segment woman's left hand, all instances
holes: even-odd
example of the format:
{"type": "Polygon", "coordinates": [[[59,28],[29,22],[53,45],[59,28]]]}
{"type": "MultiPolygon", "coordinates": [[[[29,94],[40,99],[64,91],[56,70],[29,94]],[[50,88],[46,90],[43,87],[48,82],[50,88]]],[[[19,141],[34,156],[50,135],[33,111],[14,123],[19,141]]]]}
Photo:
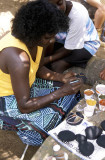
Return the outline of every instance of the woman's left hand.
{"type": "Polygon", "coordinates": [[[76,75],[77,74],[71,71],[69,71],[65,73],[62,75],[62,82],[65,83],[69,82],[70,80],[71,79],[75,77],[76,75]]]}

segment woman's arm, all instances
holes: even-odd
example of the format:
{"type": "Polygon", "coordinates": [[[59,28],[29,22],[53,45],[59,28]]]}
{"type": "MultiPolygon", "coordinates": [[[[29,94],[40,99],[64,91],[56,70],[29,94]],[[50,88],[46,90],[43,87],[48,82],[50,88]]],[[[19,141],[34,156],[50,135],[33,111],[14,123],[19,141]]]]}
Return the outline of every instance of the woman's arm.
{"type": "Polygon", "coordinates": [[[59,49],[50,55],[49,56],[45,56],[44,60],[44,64],[47,64],[55,61],[65,57],[70,54],[71,50],[68,50],[63,47],[59,49]]]}
{"type": "MultiPolygon", "coordinates": [[[[17,101],[18,107],[21,113],[29,113],[37,110],[44,107],[49,104],[55,100],[60,98],[61,97],[72,94],[77,93],[80,89],[82,85],[82,82],[80,81],[75,84],[69,84],[69,82],[65,84],[59,89],[47,95],[34,98],[30,98],[30,92],[29,79],[29,75],[30,63],[29,58],[25,52],[19,49],[14,48],[8,48],[10,49],[6,49],[3,51],[3,55],[5,55],[5,62],[8,73],[10,74],[11,80],[12,85],[14,93],[15,96],[17,101]]],[[[72,80],[75,79],[77,78],[72,78],[72,80]]]]}
{"type": "Polygon", "coordinates": [[[71,71],[64,74],[59,73],[51,71],[51,70],[44,66],[43,66],[40,68],[39,69],[37,73],[37,77],[40,78],[48,80],[59,81],[59,82],[68,83],[66,82],[71,81],[69,80],[73,78],[71,77],[73,77],[77,78],[75,77],[76,73],[71,72],[71,71]]]}
{"type": "Polygon", "coordinates": [[[71,71],[67,73],[63,74],[57,73],[52,71],[46,67],[44,65],[44,60],[46,52],[45,54],[46,50],[46,48],[43,48],[43,52],[42,57],[40,62],[40,66],[38,70],[36,75],[37,75],[38,78],[42,78],[43,79],[57,81],[65,83],[69,81],[71,77],[75,76],[77,74],[72,72],[71,71]]]}

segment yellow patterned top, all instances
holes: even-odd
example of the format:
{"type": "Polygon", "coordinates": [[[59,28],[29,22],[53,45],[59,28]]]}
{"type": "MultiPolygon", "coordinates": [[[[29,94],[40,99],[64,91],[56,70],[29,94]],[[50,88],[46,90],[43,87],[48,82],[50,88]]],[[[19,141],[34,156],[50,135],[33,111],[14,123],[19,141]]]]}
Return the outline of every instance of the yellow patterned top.
{"type": "MultiPolygon", "coordinates": [[[[10,47],[14,47],[19,48],[25,51],[26,51],[29,56],[30,60],[30,65],[29,78],[29,82],[30,88],[31,86],[35,80],[36,76],[36,73],[38,69],[42,53],[43,49],[43,48],[38,46],[37,49],[36,61],[35,62],[33,61],[29,52],[28,49],[24,43],[17,39],[13,36],[12,37],[11,33],[8,33],[7,35],[3,37],[0,41],[0,51],[1,51],[5,48],[10,47]]],[[[11,81],[10,75],[8,74],[6,74],[0,70],[0,97],[5,96],[11,95],[15,94],[13,92],[11,81]]]]}

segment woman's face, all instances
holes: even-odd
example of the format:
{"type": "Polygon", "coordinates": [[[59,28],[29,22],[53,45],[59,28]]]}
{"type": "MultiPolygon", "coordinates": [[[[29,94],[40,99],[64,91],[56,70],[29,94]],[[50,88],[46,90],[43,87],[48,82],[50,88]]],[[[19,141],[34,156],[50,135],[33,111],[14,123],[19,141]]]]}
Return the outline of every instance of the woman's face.
{"type": "Polygon", "coordinates": [[[62,10],[65,14],[66,8],[66,1],[64,0],[47,0],[50,2],[54,4],[55,6],[56,4],[56,7],[60,10],[62,10]]]}
{"type": "Polygon", "coordinates": [[[44,47],[48,45],[49,43],[55,39],[55,34],[45,34],[45,35],[41,37],[41,41],[40,39],[37,45],[44,47]]]}

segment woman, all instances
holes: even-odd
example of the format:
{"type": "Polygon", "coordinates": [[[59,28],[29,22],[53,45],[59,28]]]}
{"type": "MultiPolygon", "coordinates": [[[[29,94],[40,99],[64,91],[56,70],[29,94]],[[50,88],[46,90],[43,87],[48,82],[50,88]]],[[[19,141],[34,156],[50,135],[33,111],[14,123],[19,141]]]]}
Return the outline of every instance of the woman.
{"type": "Polygon", "coordinates": [[[23,142],[30,145],[35,145],[37,146],[42,144],[44,140],[47,136],[49,130],[57,126],[62,120],[69,110],[70,111],[80,98],[80,94],[76,94],[80,89],[82,85],[81,79],[76,83],[70,85],[70,82],[77,79],[73,73],[61,74],[51,71],[47,69],[43,65],[43,54],[42,53],[50,41],[55,35],[58,31],[66,31],[68,28],[68,20],[61,11],[60,11],[53,5],[48,3],[43,0],[39,0],[34,2],[30,2],[20,8],[18,12],[17,12],[13,21],[12,30],[11,32],[1,39],[0,46],[0,123],[2,129],[9,129],[15,130],[23,142]]]}
{"type": "Polygon", "coordinates": [[[45,64],[51,63],[50,68],[54,71],[56,71],[60,73],[64,72],[64,71],[72,66],[74,66],[84,68],[86,67],[87,63],[91,57],[95,54],[100,46],[100,43],[98,35],[94,25],[92,21],[89,16],[87,9],[81,4],[77,2],[68,1],[62,0],[50,0],[48,1],[54,4],[68,16],[70,20],[69,27],[69,29],[67,33],[58,33],[55,38],[57,43],[56,43],[54,47],[55,47],[53,51],[52,48],[54,48],[50,45],[48,49],[48,53],[46,50],[46,53],[45,64]],[[59,46],[58,48],[58,44],[60,44],[59,46]]]}

